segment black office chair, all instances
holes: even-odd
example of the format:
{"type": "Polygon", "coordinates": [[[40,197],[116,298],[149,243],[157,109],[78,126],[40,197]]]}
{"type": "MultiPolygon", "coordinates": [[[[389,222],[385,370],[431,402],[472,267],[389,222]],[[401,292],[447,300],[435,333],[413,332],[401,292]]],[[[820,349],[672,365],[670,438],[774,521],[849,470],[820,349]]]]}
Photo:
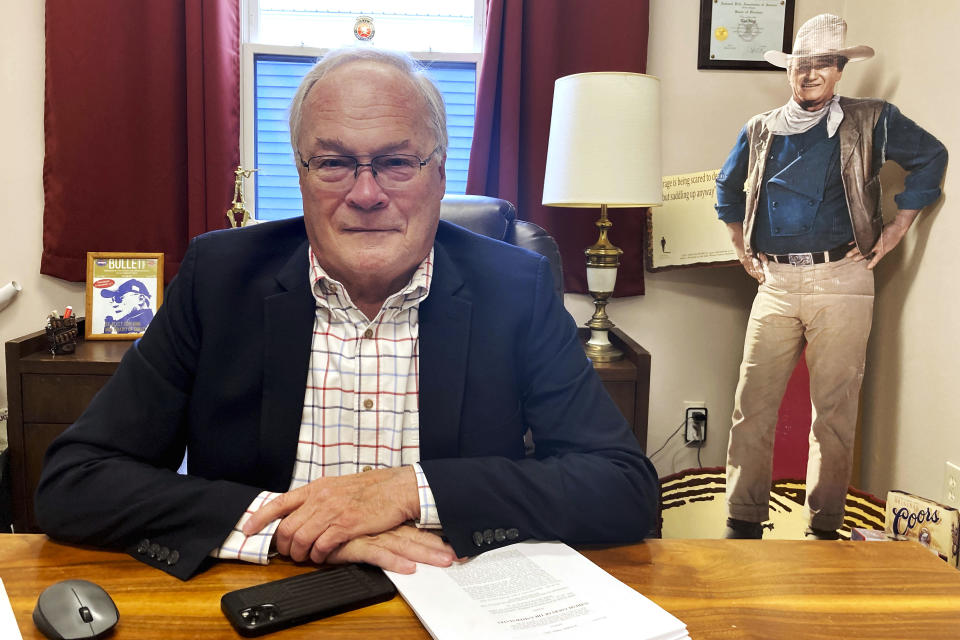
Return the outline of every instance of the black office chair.
{"type": "Polygon", "coordinates": [[[556,242],[543,228],[531,222],[517,219],[515,206],[506,200],[485,196],[463,195],[448,195],[441,202],[441,218],[479,234],[531,250],[546,257],[550,264],[557,293],[562,296],[563,289],[562,276],[562,262],[556,242]]]}
{"type": "MultiPolygon", "coordinates": [[[[441,202],[440,218],[479,234],[531,250],[547,258],[551,268],[557,294],[562,297],[563,292],[562,273],[562,264],[558,246],[553,238],[541,227],[531,222],[517,219],[515,206],[507,200],[485,196],[463,195],[447,196],[441,202]]],[[[530,429],[524,435],[525,452],[528,457],[534,454],[535,446],[530,429]]]]}

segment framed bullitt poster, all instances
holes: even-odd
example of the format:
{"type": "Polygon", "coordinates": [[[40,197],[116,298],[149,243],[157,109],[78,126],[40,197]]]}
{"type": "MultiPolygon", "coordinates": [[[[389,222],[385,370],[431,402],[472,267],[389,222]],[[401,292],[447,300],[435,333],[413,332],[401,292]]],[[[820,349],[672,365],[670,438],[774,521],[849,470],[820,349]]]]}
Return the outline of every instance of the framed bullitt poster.
{"type": "Polygon", "coordinates": [[[163,253],[137,253],[87,252],[87,259],[85,338],[90,339],[134,339],[142,335],[162,302],[163,290],[163,253]]]}

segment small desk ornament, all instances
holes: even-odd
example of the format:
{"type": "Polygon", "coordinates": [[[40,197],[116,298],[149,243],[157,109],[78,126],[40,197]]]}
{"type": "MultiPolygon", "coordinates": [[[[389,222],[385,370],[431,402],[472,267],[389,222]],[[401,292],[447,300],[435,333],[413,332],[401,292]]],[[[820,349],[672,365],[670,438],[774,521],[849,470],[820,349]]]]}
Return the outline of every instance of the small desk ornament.
{"type": "Polygon", "coordinates": [[[73,315],[71,306],[67,306],[63,315],[58,314],[55,310],[50,312],[45,329],[49,350],[54,355],[74,354],[78,335],[77,317],[73,315]]]}

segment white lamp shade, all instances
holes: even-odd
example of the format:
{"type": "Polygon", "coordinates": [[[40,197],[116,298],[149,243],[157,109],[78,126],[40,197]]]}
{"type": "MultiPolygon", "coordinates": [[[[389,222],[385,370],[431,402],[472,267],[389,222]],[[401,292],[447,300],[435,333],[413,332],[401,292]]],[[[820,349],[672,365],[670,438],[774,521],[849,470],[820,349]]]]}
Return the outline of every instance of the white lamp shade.
{"type": "Polygon", "coordinates": [[[569,207],[596,207],[603,204],[613,207],[659,206],[662,202],[660,102],[660,80],[654,76],[622,72],[594,72],[567,76],[556,79],[548,147],[542,204],[569,207]]]}

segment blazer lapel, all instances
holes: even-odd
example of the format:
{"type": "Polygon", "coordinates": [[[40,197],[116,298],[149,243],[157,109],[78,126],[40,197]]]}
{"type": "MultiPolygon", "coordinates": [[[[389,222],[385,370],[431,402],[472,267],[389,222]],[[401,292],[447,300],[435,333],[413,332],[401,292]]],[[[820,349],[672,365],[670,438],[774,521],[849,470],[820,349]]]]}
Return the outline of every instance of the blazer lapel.
{"type": "Polygon", "coordinates": [[[459,273],[443,246],[436,241],[434,254],[435,268],[429,296],[420,304],[419,317],[420,366],[419,410],[420,430],[420,457],[425,460],[456,456],[459,450],[460,415],[465,388],[467,355],[469,343],[472,306],[459,273]]]}
{"type": "Polygon", "coordinates": [[[259,456],[266,486],[275,491],[287,491],[292,474],[302,414],[307,368],[309,364],[315,309],[315,301],[309,287],[307,242],[305,240],[276,276],[280,292],[264,298],[264,371],[259,456]]]}

